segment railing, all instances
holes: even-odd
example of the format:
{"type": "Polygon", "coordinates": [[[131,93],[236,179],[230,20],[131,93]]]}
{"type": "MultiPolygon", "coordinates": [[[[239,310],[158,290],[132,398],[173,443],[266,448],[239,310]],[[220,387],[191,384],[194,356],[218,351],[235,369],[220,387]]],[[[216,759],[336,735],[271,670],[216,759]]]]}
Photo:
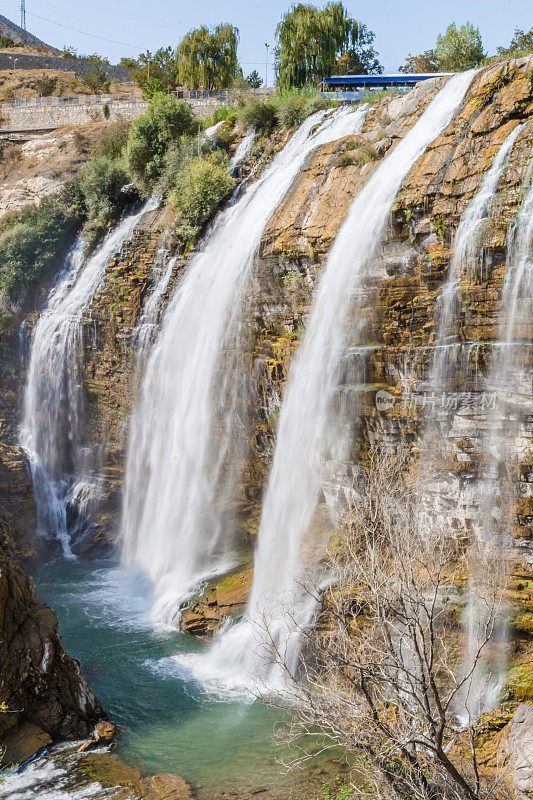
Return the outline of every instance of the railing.
{"type": "Polygon", "coordinates": [[[10,101],[4,105],[11,105],[17,108],[22,107],[44,107],[70,105],[85,105],[111,103],[116,101],[139,102],[145,102],[139,94],[133,93],[123,93],[119,94],[103,94],[44,97],[22,98],[17,98],[13,101],[10,101]]]}
{"type": "MultiPolygon", "coordinates": [[[[117,101],[138,102],[147,102],[139,93],[131,93],[76,95],[43,97],[21,98],[6,102],[2,105],[8,105],[16,107],[41,107],[71,105],[87,105],[109,103],[117,101]]],[[[223,102],[231,101],[239,97],[252,95],[263,96],[270,95],[278,90],[274,87],[262,87],[257,89],[229,89],[212,91],[204,90],[177,90],[170,92],[181,99],[190,100],[217,100],[223,102]]]]}

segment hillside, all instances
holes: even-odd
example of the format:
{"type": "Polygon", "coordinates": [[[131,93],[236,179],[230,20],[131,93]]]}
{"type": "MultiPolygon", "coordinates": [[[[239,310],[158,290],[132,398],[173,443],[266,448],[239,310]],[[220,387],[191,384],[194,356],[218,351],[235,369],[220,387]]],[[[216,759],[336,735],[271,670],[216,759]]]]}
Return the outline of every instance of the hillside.
{"type": "Polygon", "coordinates": [[[49,53],[58,55],[60,52],[59,50],[50,46],[28,31],[24,32],[23,29],[4,16],[0,15],[0,36],[10,37],[13,41],[32,46],[48,52],[49,53]]]}

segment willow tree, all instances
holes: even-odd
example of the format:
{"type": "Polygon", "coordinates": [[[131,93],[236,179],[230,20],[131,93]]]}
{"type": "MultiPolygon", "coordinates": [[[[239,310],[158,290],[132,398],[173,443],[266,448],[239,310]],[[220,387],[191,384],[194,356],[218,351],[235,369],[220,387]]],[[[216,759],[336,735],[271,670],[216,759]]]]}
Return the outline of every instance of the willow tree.
{"type": "Polygon", "coordinates": [[[178,73],[178,80],[180,84],[195,88],[215,89],[228,88],[241,72],[237,57],[237,47],[239,39],[239,30],[229,23],[222,23],[212,28],[205,26],[190,30],[185,36],[179,45],[177,51],[178,73]]]}
{"type": "Polygon", "coordinates": [[[276,27],[278,84],[283,88],[311,85],[318,85],[323,77],[329,76],[336,70],[344,66],[353,74],[364,74],[383,71],[372,46],[374,35],[365,25],[350,17],[342,2],[330,2],[322,10],[310,4],[299,3],[292,6],[276,27]]]}

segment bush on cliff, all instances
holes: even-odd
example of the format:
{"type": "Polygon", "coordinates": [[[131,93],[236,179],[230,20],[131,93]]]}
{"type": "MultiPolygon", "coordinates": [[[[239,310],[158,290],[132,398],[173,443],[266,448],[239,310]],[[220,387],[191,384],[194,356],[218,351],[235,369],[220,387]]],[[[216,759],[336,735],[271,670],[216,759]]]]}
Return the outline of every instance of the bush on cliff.
{"type": "Polygon", "coordinates": [[[148,194],[162,174],[165,154],[171,142],[184,135],[195,133],[197,125],[187,104],[171,95],[160,94],[155,96],[146,112],[140,116],[132,123],[125,151],[126,166],[131,177],[143,194],[148,194]]]}
{"type": "Polygon", "coordinates": [[[81,225],[82,219],[71,196],[65,192],[62,196],[44,199],[38,208],[28,207],[16,212],[9,213],[0,221],[0,309],[7,313],[25,290],[60,259],[63,251],[81,225]]]}
{"type": "Polygon", "coordinates": [[[120,159],[99,155],[90,160],[83,170],[78,180],[77,184],[87,216],[86,230],[90,241],[110,222],[116,217],[119,212],[132,199],[131,193],[123,190],[128,182],[128,176],[120,159]]]}
{"type": "Polygon", "coordinates": [[[237,118],[242,128],[247,129],[251,126],[258,134],[267,134],[277,127],[298,127],[311,114],[319,110],[334,106],[333,102],[328,100],[312,90],[300,89],[291,89],[266,98],[253,96],[246,101],[237,112],[237,118]]]}
{"type": "Polygon", "coordinates": [[[245,130],[251,127],[259,134],[267,134],[276,126],[277,118],[277,108],[273,99],[269,98],[264,99],[253,96],[237,111],[237,118],[241,127],[245,130]]]}
{"type": "Polygon", "coordinates": [[[169,201],[178,214],[179,222],[177,233],[184,239],[194,238],[199,231],[201,226],[229,192],[233,189],[235,182],[230,172],[227,155],[219,151],[214,151],[204,158],[194,158],[188,161],[177,174],[173,190],[169,196],[169,201]]]}
{"type": "Polygon", "coordinates": [[[170,145],[165,155],[163,169],[156,190],[163,198],[167,198],[175,188],[177,178],[180,173],[190,161],[211,151],[211,144],[206,142],[205,138],[200,140],[200,153],[198,153],[198,141],[196,137],[182,136],[170,145]]]}

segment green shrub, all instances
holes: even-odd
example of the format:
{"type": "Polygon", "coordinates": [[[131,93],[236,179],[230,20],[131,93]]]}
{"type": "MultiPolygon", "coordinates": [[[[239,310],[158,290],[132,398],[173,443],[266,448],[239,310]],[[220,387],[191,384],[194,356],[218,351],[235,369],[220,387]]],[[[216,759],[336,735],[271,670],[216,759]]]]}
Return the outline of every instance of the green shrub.
{"type": "Polygon", "coordinates": [[[379,158],[373,143],[365,141],[363,141],[355,152],[354,161],[357,165],[361,166],[379,158]]]}
{"type": "Polygon", "coordinates": [[[94,63],[86,74],[82,78],[82,82],[85,88],[91,93],[98,93],[102,92],[106,93],[109,89],[110,83],[107,78],[106,72],[104,70],[98,63],[94,63]]]}
{"type": "Polygon", "coordinates": [[[309,113],[308,111],[309,99],[300,94],[290,94],[279,99],[277,114],[278,121],[282,126],[293,127],[300,126],[309,113]]]}
{"type": "Polygon", "coordinates": [[[123,121],[119,121],[110,124],[106,129],[103,137],[93,150],[93,155],[96,157],[103,156],[109,159],[119,158],[122,154],[126,145],[128,138],[129,124],[123,121]]]}
{"type": "Polygon", "coordinates": [[[57,85],[57,79],[49,76],[45,76],[41,78],[38,78],[35,82],[35,89],[38,94],[47,97],[51,96],[56,89],[57,85]]]}
{"type": "Polygon", "coordinates": [[[186,239],[196,236],[202,224],[230,191],[234,188],[235,182],[230,172],[228,159],[226,155],[218,151],[214,151],[205,158],[194,158],[188,161],[176,176],[175,187],[169,197],[170,203],[179,215],[179,234],[186,239]]]}
{"type": "Polygon", "coordinates": [[[234,125],[237,119],[237,108],[234,106],[227,106],[223,105],[223,106],[216,107],[211,117],[206,122],[205,126],[206,128],[219,122],[224,121],[228,122],[234,125]]]}
{"type": "Polygon", "coordinates": [[[87,228],[89,239],[94,238],[98,232],[110,222],[131,198],[122,190],[128,182],[128,176],[120,160],[100,155],[90,160],[82,171],[77,183],[88,217],[87,228]]]}
{"type": "Polygon", "coordinates": [[[269,98],[263,99],[252,95],[237,112],[237,119],[241,127],[245,130],[251,127],[259,134],[267,134],[277,125],[277,105],[273,99],[269,98]]]}
{"type": "Polygon", "coordinates": [[[81,225],[82,218],[69,196],[65,192],[63,195],[44,199],[38,208],[30,207],[5,215],[0,224],[0,299],[4,311],[9,311],[11,303],[16,302],[23,291],[27,288],[61,257],[61,250],[71,241],[72,236],[81,225]]]}
{"type": "Polygon", "coordinates": [[[133,180],[142,192],[147,194],[162,174],[165,154],[171,142],[185,134],[193,134],[196,129],[196,124],[189,108],[185,102],[171,95],[156,94],[148,109],[132,123],[125,152],[126,166],[133,180]]]}
{"type": "MultiPolygon", "coordinates": [[[[187,136],[181,136],[174,142],[170,144],[164,157],[162,173],[157,185],[157,190],[164,199],[175,189],[177,177],[186,164],[194,158],[198,156],[198,138],[187,136]]],[[[200,155],[207,153],[210,149],[210,145],[201,138],[200,143],[200,155]]]]}

